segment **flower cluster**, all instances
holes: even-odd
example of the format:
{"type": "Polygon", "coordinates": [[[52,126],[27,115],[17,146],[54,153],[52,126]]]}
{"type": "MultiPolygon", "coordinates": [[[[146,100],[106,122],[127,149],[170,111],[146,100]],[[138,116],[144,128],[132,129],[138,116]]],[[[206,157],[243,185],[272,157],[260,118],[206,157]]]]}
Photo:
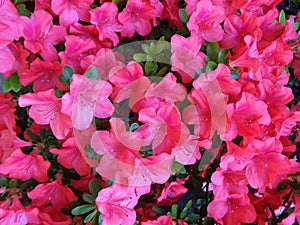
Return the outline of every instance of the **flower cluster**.
{"type": "Polygon", "coordinates": [[[279,0],[262,1],[172,0],[118,0],[114,1],[72,0],[0,1],[0,73],[5,80],[3,86],[4,93],[0,93],[0,194],[0,224],[49,224],[60,225],[77,224],[130,225],[215,224],[236,225],[245,223],[290,225],[300,220],[300,151],[300,107],[298,87],[300,83],[300,54],[299,21],[300,15],[286,17],[285,13],[276,9],[279,0]]]}

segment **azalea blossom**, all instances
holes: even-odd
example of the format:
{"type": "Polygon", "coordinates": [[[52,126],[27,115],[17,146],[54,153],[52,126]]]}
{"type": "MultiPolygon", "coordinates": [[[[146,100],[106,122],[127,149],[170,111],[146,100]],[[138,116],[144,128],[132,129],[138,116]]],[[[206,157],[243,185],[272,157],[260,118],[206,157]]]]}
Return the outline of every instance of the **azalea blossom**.
{"type": "Polygon", "coordinates": [[[43,156],[37,155],[35,151],[29,155],[24,154],[20,149],[16,149],[1,165],[0,163],[0,174],[5,175],[11,178],[23,180],[22,181],[30,180],[28,179],[33,178],[40,182],[44,182],[48,180],[47,170],[50,168],[50,162],[45,161],[42,157],[43,156]],[[15,169],[17,166],[18,170],[15,169]]]}
{"type": "Polygon", "coordinates": [[[50,89],[50,90],[42,92],[34,93],[30,93],[20,96],[19,100],[19,104],[21,107],[32,106],[29,110],[29,116],[34,119],[37,124],[45,125],[49,123],[54,135],[59,139],[63,139],[69,134],[71,127],[72,129],[72,124],[71,120],[69,116],[61,112],[62,102],[61,104],[61,99],[57,98],[54,93],[54,89],[50,89]]]}

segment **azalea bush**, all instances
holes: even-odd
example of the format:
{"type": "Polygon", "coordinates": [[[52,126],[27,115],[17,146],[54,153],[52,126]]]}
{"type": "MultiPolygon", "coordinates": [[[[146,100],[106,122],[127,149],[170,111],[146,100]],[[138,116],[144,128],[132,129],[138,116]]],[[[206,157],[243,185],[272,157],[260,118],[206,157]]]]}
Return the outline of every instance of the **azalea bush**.
{"type": "Polygon", "coordinates": [[[0,69],[2,84],[0,96],[0,225],[46,224],[53,225],[86,224],[121,225],[224,224],[228,225],[249,224],[300,224],[300,93],[300,44],[299,31],[300,13],[280,10],[281,0],[257,1],[173,0],[115,0],[111,1],[85,0],[1,0],[0,5],[0,69]]]}

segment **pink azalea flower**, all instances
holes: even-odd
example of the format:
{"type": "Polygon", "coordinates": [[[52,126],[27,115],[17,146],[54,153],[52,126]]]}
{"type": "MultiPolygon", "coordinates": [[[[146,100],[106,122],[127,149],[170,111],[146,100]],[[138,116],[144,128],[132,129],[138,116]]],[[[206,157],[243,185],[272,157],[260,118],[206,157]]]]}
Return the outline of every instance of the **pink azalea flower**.
{"type": "Polygon", "coordinates": [[[84,76],[75,74],[71,77],[73,78],[70,89],[70,92],[63,96],[63,100],[64,106],[62,111],[66,113],[72,117],[73,124],[76,129],[83,130],[88,128],[91,124],[94,115],[99,118],[106,118],[112,115],[114,108],[112,104],[108,99],[112,91],[112,87],[109,83],[102,80],[91,80],[84,76]]]}
{"type": "Polygon", "coordinates": [[[96,171],[106,178],[109,179],[115,175],[119,171],[121,177],[126,177],[132,175],[133,171],[135,168],[135,158],[138,157],[139,151],[141,144],[141,140],[136,132],[127,132],[124,122],[120,119],[116,118],[112,118],[110,121],[111,128],[110,132],[106,131],[96,131],[93,135],[91,139],[91,146],[98,154],[102,155],[100,162],[96,169],[96,171]]]}
{"type": "Polygon", "coordinates": [[[191,16],[187,25],[188,28],[192,34],[193,35],[199,36],[206,40],[210,42],[214,42],[222,40],[224,32],[220,24],[224,21],[225,17],[225,13],[223,7],[218,6],[214,6],[211,1],[212,0],[204,0],[197,3],[196,10],[191,16]]]}
{"type": "Polygon", "coordinates": [[[62,62],[62,65],[66,64],[72,67],[72,68],[75,72],[76,73],[84,73],[87,68],[88,67],[84,67],[82,62],[85,61],[92,63],[94,59],[94,56],[90,53],[96,50],[96,43],[90,38],[81,38],[77,36],[73,35],[69,35],[64,38],[66,39],[65,46],[65,51],[59,53],[59,56],[62,62]]]}
{"type": "Polygon", "coordinates": [[[257,135],[260,133],[262,125],[269,125],[271,121],[267,108],[268,107],[266,103],[255,98],[255,96],[244,92],[242,95],[241,99],[236,103],[236,106],[232,116],[234,123],[235,123],[239,133],[242,136],[248,136],[257,135]]]}
{"type": "Polygon", "coordinates": [[[181,75],[182,82],[186,83],[191,82],[195,75],[196,71],[202,69],[205,63],[206,59],[204,54],[200,50],[203,40],[196,35],[193,35],[187,38],[185,38],[182,36],[176,34],[171,37],[171,49],[172,53],[171,58],[172,70],[177,72],[181,75]]]}
{"type": "Polygon", "coordinates": [[[44,182],[48,180],[47,171],[50,167],[50,162],[45,161],[42,156],[38,155],[34,152],[32,154],[28,155],[24,154],[21,150],[22,149],[17,149],[1,164],[0,165],[0,174],[7,176],[11,178],[18,179],[24,181],[28,180],[31,178],[33,178],[40,182],[44,182]],[[18,167],[18,170],[14,169],[18,167]]]}
{"type": "Polygon", "coordinates": [[[3,5],[0,8],[0,14],[1,18],[0,27],[1,32],[0,33],[0,49],[4,48],[15,40],[17,40],[22,36],[24,23],[23,21],[24,17],[20,17],[17,10],[14,5],[11,1],[4,1],[3,5]]]}
{"type": "Polygon", "coordinates": [[[77,198],[71,190],[71,189],[66,186],[62,185],[61,181],[61,177],[60,177],[56,179],[58,180],[53,181],[50,183],[43,183],[38,185],[31,191],[27,193],[28,197],[32,200],[32,204],[38,207],[44,206],[50,203],[58,209],[60,209],[64,207],[68,208],[71,201],[73,200],[77,200],[77,198]]]}
{"type": "Polygon", "coordinates": [[[162,2],[164,6],[164,10],[160,18],[162,19],[166,19],[171,23],[170,26],[174,26],[174,25],[179,29],[181,29],[182,28],[181,21],[179,17],[179,8],[177,2],[174,0],[164,0],[162,2]]]}
{"type": "Polygon", "coordinates": [[[173,222],[172,217],[170,214],[169,216],[163,215],[164,216],[160,216],[156,219],[158,220],[153,220],[151,221],[149,220],[145,222],[140,223],[143,225],[176,225],[174,224],[181,225],[188,225],[187,223],[180,219],[176,220],[178,221],[174,221],[173,222]]]}
{"type": "Polygon", "coordinates": [[[62,105],[61,100],[56,97],[54,93],[54,89],[50,89],[50,90],[42,92],[34,93],[30,93],[20,96],[19,100],[19,104],[21,107],[32,106],[29,110],[29,116],[38,124],[45,125],[49,124],[56,138],[60,139],[64,139],[69,133],[72,126],[71,119],[65,114],[61,112],[62,105]]]}
{"type": "Polygon", "coordinates": [[[43,10],[37,10],[31,15],[30,19],[27,19],[24,26],[24,31],[23,35],[25,40],[24,43],[25,47],[34,53],[39,53],[45,60],[50,61],[57,61],[57,54],[56,50],[54,46],[55,45],[65,40],[66,33],[66,29],[64,27],[55,25],[51,25],[52,17],[49,13],[43,10]]]}
{"type": "Polygon", "coordinates": [[[149,1],[135,0],[128,0],[126,4],[126,6],[121,13],[119,13],[118,17],[119,21],[123,24],[123,28],[120,34],[124,37],[131,37],[134,35],[135,31],[139,34],[144,36],[148,34],[152,30],[152,26],[151,25],[150,20],[155,18],[155,8],[151,5],[149,1]]]}
{"type": "Polygon", "coordinates": [[[250,223],[254,222],[256,218],[256,212],[247,195],[241,194],[234,194],[222,199],[214,199],[208,206],[208,216],[212,217],[220,223],[223,224],[233,224],[250,223]]]}
{"type": "Polygon", "coordinates": [[[81,20],[87,22],[89,21],[89,14],[88,12],[90,8],[91,7],[89,6],[93,4],[93,0],[52,0],[51,3],[51,7],[52,11],[58,15],[59,15],[59,21],[60,25],[67,27],[72,24],[81,20]]]}
{"type": "Polygon", "coordinates": [[[174,181],[170,183],[168,182],[166,183],[164,188],[161,194],[158,199],[157,198],[158,203],[165,199],[169,198],[173,199],[177,199],[178,198],[188,191],[188,189],[181,184],[185,182],[182,182],[174,181]]]}
{"type": "Polygon", "coordinates": [[[17,137],[15,132],[11,130],[7,129],[4,129],[0,131],[0,161],[1,163],[5,161],[6,159],[10,157],[12,153],[18,149],[23,147],[30,146],[30,143],[22,140],[17,137]]]}
{"type": "Polygon", "coordinates": [[[58,80],[58,76],[62,73],[62,67],[60,63],[56,61],[56,62],[43,61],[38,58],[30,64],[30,69],[24,72],[20,75],[20,83],[25,86],[29,85],[32,82],[34,82],[33,88],[34,92],[46,91],[50,89],[57,87],[60,91],[68,89],[58,80]]]}
{"type": "Polygon", "coordinates": [[[0,72],[4,78],[11,76],[14,72],[18,71],[18,74],[21,74],[28,69],[28,63],[26,60],[27,56],[28,58],[29,53],[28,51],[24,49],[22,44],[18,42],[19,43],[13,44],[13,43],[4,48],[0,49],[0,63],[1,67],[0,68],[0,72]]]}
{"type": "Polygon", "coordinates": [[[61,165],[68,169],[70,169],[74,168],[77,173],[82,176],[86,175],[90,173],[90,168],[86,161],[85,161],[76,145],[76,141],[75,138],[69,138],[69,139],[65,141],[62,145],[62,149],[53,149],[55,148],[50,149],[50,152],[58,155],[57,160],[61,165]]]}
{"type": "Polygon", "coordinates": [[[98,194],[96,200],[96,204],[98,208],[101,213],[103,221],[102,224],[105,225],[112,225],[110,224],[119,225],[133,225],[136,219],[136,214],[134,208],[138,201],[138,197],[134,193],[134,188],[128,188],[125,186],[114,184],[107,188],[102,189],[98,194]]]}
{"type": "Polygon", "coordinates": [[[11,130],[15,129],[16,124],[15,119],[16,121],[16,115],[14,114],[15,110],[15,104],[12,100],[13,96],[9,93],[0,93],[0,114],[2,115],[0,119],[0,130],[7,129],[11,130]]]}
{"type": "Polygon", "coordinates": [[[115,46],[119,43],[119,38],[116,32],[120,32],[122,29],[122,27],[117,18],[118,13],[118,9],[116,4],[113,2],[106,2],[102,5],[94,9],[90,10],[90,14],[91,16],[90,20],[92,24],[95,24],[97,29],[99,33],[99,40],[102,41],[106,39],[110,39],[113,43],[114,47],[115,46]]]}

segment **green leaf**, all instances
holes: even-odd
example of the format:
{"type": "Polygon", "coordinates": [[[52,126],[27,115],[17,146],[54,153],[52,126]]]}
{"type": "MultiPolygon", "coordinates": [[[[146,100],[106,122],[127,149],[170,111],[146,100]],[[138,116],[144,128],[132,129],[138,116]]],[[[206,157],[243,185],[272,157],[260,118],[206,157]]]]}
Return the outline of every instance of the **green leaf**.
{"type": "Polygon", "coordinates": [[[69,86],[68,82],[64,76],[60,75],[59,74],[58,79],[60,82],[61,83],[65,86],[68,87],[69,86]]]}
{"type": "Polygon", "coordinates": [[[156,55],[156,47],[154,43],[152,41],[150,44],[150,50],[152,54],[150,55],[156,55]]]}
{"type": "Polygon", "coordinates": [[[189,19],[189,17],[185,10],[186,9],[180,9],[178,13],[179,15],[179,17],[182,23],[187,23],[189,19]]]}
{"type": "Polygon", "coordinates": [[[8,182],[7,178],[1,177],[0,178],[0,187],[6,187],[8,184],[8,182]]]}
{"type": "MultiPolygon", "coordinates": [[[[98,224],[101,225],[103,221],[102,218],[102,216],[101,213],[98,217],[98,224]]],[[[92,224],[91,223],[91,225],[92,225],[92,224]]]]}
{"type": "Polygon", "coordinates": [[[231,71],[230,73],[230,77],[235,80],[236,80],[240,77],[239,73],[235,71],[231,71]]]}
{"type": "Polygon", "coordinates": [[[184,221],[189,223],[193,223],[200,219],[200,215],[198,214],[194,214],[187,216],[184,220],[184,221]]]}
{"type": "Polygon", "coordinates": [[[213,219],[209,217],[205,217],[203,221],[203,225],[214,225],[214,220],[213,219]]]}
{"type": "Polygon", "coordinates": [[[62,74],[64,78],[68,81],[71,81],[72,79],[72,75],[74,74],[74,70],[68,65],[67,64],[63,66],[62,69],[62,74]]]}
{"type": "Polygon", "coordinates": [[[155,76],[162,77],[164,76],[169,69],[168,67],[164,67],[160,69],[155,75],[155,76]]]}
{"type": "Polygon", "coordinates": [[[9,187],[14,188],[16,188],[18,183],[18,180],[14,179],[11,179],[9,182],[9,187]]]}
{"type": "Polygon", "coordinates": [[[180,218],[183,219],[185,216],[187,212],[188,212],[192,205],[192,199],[188,201],[180,214],[180,218]]]}
{"type": "Polygon", "coordinates": [[[216,64],[218,61],[218,55],[220,51],[220,50],[219,46],[217,42],[210,42],[207,44],[206,51],[207,55],[210,61],[214,61],[216,64]]]}
{"type": "Polygon", "coordinates": [[[27,10],[25,4],[18,4],[16,7],[17,10],[19,15],[21,16],[25,16],[30,17],[31,14],[30,11],[27,10]]]}
{"type": "Polygon", "coordinates": [[[155,213],[156,211],[156,215],[165,215],[168,211],[166,207],[161,205],[162,206],[159,205],[155,205],[157,206],[153,206],[152,209],[155,213]]]}
{"type": "Polygon", "coordinates": [[[130,131],[131,132],[132,132],[137,129],[138,129],[139,125],[138,123],[132,123],[129,129],[130,131]]]}
{"type": "Polygon", "coordinates": [[[98,212],[97,210],[94,211],[90,213],[90,214],[86,216],[83,222],[86,223],[90,221],[96,217],[98,212]]]}
{"type": "Polygon", "coordinates": [[[99,161],[101,157],[101,156],[96,153],[95,152],[91,146],[92,145],[88,144],[84,147],[86,154],[86,155],[88,158],[95,159],[99,161]]]}
{"type": "Polygon", "coordinates": [[[147,61],[146,55],[147,56],[146,54],[138,53],[137,53],[133,55],[133,59],[138,62],[143,62],[147,61]]]}
{"type": "Polygon", "coordinates": [[[181,174],[185,174],[186,172],[185,167],[181,164],[175,160],[173,160],[172,168],[171,169],[172,175],[176,175],[177,173],[181,174]]]}
{"type": "Polygon", "coordinates": [[[172,219],[175,220],[177,218],[178,214],[179,207],[178,204],[174,204],[173,206],[172,204],[171,211],[172,219]]]}
{"type": "Polygon", "coordinates": [[[286,16],[284,10],[281,10],[280,13],[279,18],[279,22],[285,25],[286,23],[286,16]]]}
{"type": "Polygon", "coordinates": [[[95,209],[95,205],[88,204],[86,205],[82,205],[75,207],[77,208],[72,209],[71,213],[74,215],[82,215],[95,209]]]}
{"type": "Polygon", "coordinates": [[[206,66],[206,72],[212,71],[217,68],[217,64],[213,61],[209,61],[206,66]]]}
{"type": "Polygon", "coordinates": [[[90,203],[90,204],[94,204],[95,202],[95,198],[91,195],[87,193],[84,193],[82,198],[83,198],[84,201],[90,203]]]}
{"type": "Polygon", "coordinates": [[[149,46],[145,44],[142,44],[142,48],[146,54],[151,55],[152,52],[151,51],[149,46]]]}
{"type": "Polygon", "coordinates": [[[226,55],[228,51],[228,49],[224,49],[218,53],[218,62],[223,64],[227,64],[226,63],[228,59],[226,55]]]}
{"type": "Polygon", "coordinates": [[[100,79],[97,69],[93,66],[92,66],[84,73],[84,77],[85,76],[92,80],[100,80],[100,79]]]}
{"type": "Polygon", "coordinates": [[[28,127],[26,130],[26,131],[28,135],[32,141],[32,142],[37,143],[37,142],[41,142],[40,136],[31,131],[28,127]]]}
{"type": "Polygon", "coordinates": [[[147,76],[151,76],[153,73],[157,72],[158,66],[158,64],[156,62],[148,61],[145,63],[145,72],[147,76]]]}
{"type": "Polygon", "coordinates": [[[101,189],[101,185],[100,184],[96,179],[92,179],[89,183],[89,189],[93,197],[96,198],[98,194],[98,193],[101,189]]]}
{"type": "Polygon", "coordinates": [[[298,22],[294,22],[293,24],[295,32],[296,31],[297,32],[299,28],[299,23],[298,22]]]}
{"type": "Polygon", "coordinates": [[[22,86],[19,81],[19,78],[17,73],[15,73],[12,75],[4,81],[3,86],[3,90],[4,92],[8,92],[12,90],[15,92],[21,91],[20,90],[22,86]]]}

